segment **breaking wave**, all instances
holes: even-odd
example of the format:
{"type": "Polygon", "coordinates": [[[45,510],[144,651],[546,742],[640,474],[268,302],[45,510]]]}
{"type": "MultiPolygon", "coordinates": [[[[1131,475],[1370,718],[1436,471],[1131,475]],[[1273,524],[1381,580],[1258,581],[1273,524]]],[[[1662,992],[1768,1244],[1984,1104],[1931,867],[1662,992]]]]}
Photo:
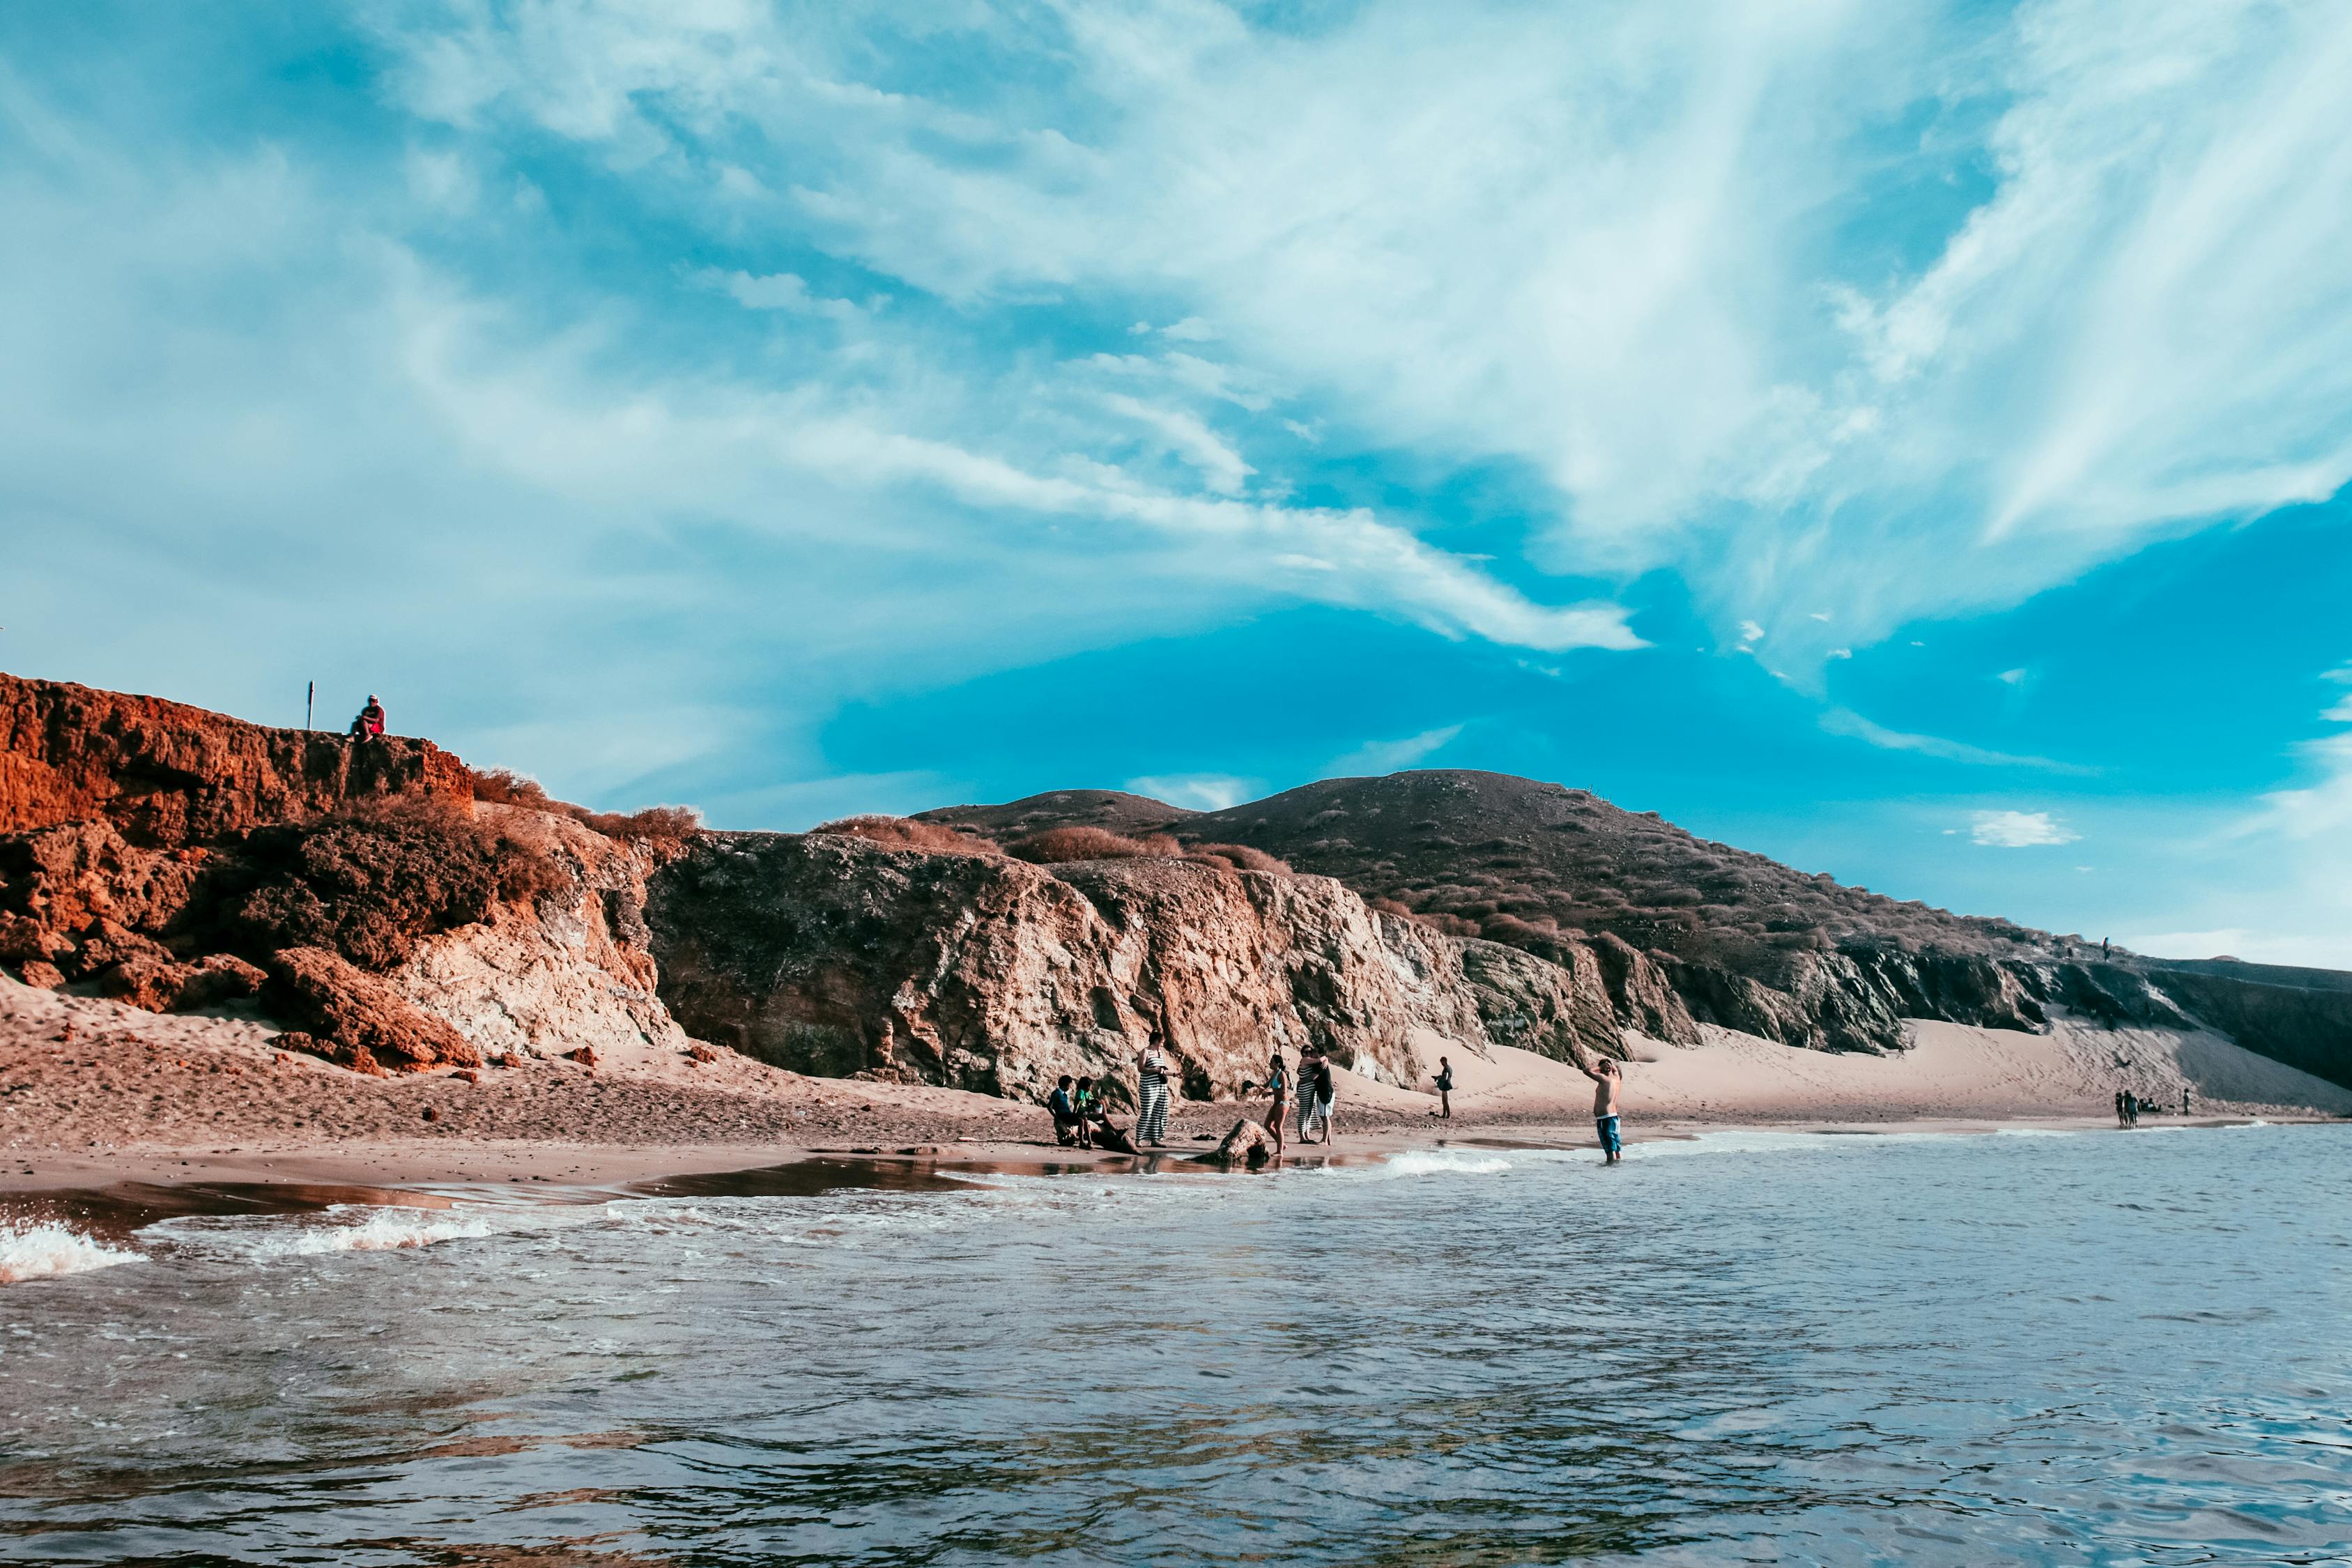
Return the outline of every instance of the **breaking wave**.
{"type": "Polygon", "coordinates": [[[489,1220],[483,1214],[340,1205],[314,1221],[227,1219],[166,1220],[145,1232],[201,1251],[224,1252],[245,1260],[258,1262],[342,1253],[415,1249],[451,1240],[479,1238],[492,1234],[489,1220]]]}
{"type": "Polygon", "coordinates": [[[0,1284],[72,1275],[145,1260],[145,1254],[134,1250],[111,1247],[56,1222],[0,1222],[0,1284]]]}

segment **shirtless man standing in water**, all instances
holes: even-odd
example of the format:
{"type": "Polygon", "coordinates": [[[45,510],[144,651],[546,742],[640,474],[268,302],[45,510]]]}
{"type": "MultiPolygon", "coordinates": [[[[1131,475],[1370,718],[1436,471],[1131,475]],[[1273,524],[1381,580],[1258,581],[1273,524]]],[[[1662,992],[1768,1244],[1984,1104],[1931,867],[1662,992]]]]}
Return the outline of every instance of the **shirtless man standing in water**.
{"type": "Polygon", "coordinates": [[[1620,1163],[1622,1156],[1617,1094],[1621,1081],[1619,1065],[1614,1059],[1601,1058],[1597,1067],[1587,1066],[1580,1053],[1575,1063],[1580,1070],[1595,1082],[1594,1119],[1606,1163],[1620,1163]]]}

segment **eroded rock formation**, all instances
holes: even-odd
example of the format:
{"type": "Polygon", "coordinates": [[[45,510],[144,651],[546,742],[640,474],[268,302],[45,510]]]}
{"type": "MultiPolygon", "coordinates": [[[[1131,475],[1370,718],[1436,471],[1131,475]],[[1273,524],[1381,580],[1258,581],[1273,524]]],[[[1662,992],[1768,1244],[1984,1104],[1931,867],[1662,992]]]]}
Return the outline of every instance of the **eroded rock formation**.
{"type": "Polygon", "coordinates": [[[288,1043],[364,1071],[411,1070],[593,1048],[606,1057],[682,1052],[690,1044],[659,1003],[640,910],[658,847],[609,837],[558,813],[475,804],[464,764],[425,742],[268,730],[177,704],[0,675],[0,962],[33,985],[79,985],[155,1012],[242,1004],[287,1026],[288,1043]]]}
{"type": "Polygon", "coordinates": [[[1227,870],[1171,858],[1036,866],[998,856],[921,853],[838,836],[711,834],[656,878],[647,911],[667,1004],[690,1033],[798,1070],[838,1075],[864,1071],[996,1094],[1042,1096],[1060,1073],[1126,1076],[1137,1050],[1154,1040],[1177,1059],[1184,1093],[1195,1100],[1231,1095],[1263,1071],[1268,1047],[1323,1044],[1357,1070],[1409,1081],[1419,1074],[1416,1030],[1471,1042],[1485,1038],[1454,943],[1410,921],[1375,913],[1336,881],[1227,870]]]}

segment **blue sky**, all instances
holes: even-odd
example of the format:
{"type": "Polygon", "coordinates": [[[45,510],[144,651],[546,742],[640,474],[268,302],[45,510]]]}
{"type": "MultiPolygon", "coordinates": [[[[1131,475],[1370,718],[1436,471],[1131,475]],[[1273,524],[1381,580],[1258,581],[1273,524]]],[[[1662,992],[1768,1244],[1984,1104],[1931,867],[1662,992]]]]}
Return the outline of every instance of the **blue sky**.
{"type": "Polygon", "coordinates": [[[2352,13],[2337,5],[2149,0],[2124,30],[2105,5],[1168,4],[898,6],[582,2],[18,6],[0,14],[0,665],[293,722],[313,677],[332,722],[376,689],[396,724],[602,806],[686,800],[734,827],[1108,784],[1210,805],[1325,776],[1419,765],[1490,767],[1556,779],[1878,890],[2165,951],[2352,964],[2352,13]]]}

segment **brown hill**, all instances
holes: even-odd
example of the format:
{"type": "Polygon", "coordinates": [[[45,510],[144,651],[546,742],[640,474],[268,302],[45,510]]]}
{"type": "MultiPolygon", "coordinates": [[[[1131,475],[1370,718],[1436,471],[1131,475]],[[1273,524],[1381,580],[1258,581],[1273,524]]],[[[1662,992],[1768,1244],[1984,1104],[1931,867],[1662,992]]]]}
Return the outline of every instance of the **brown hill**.
{"type": "Polygon", "coordinates": [[[1369,900],[1460,937],[1480,937],[1570,968],[1646,958],[1692,1017],[1797,1046],[1872,1052],[1900,1048],[1906,1017],[2037,1029],[2057,1006],[2110,1022],[2191,1023],[2179,994],[2195,993],[2205,1022],[2245,1030],[2242,1043],[2340,1081],[2352,1081],[2352,1005],[2321,989],[2257,994],[2234,979],[2178,974],[2147,961],[2095,962],[2074,939],[1886,897],[1692,835],[1651,813],[1628,813],[1588,792],[1498,773],[1447,770],[1323,781],[1222,811],[1202,814],[1111,791],[1061,791],[999,805],[944,807],[922,818],[1002,833],[1116,819],[1127,834],[1166,833],[1182,843],[1229,842],[1257,847],[1306,872],[1336,877],[1369,900]]]}

